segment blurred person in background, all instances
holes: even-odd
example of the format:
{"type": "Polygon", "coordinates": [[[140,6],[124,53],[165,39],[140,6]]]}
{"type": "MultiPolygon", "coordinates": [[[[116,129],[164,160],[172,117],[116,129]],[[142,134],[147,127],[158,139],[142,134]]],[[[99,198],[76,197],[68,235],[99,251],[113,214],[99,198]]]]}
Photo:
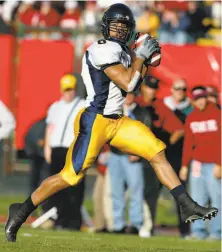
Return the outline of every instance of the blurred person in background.
{"type": "Polygon", "coordinates": [[[48,165],[45,160],[44,155],[44,141],[46,125],[45,118],[44,118],[32,124],[25,136],[25,144],[24,149],[26,154],[29,159],[30,167],[30,187],[29,194],[33,192],[48,175],[49,169],[48,165]]]}
{"type": "Polygon", "coordinates": [[[217,107],[221,109],[220,102],[219,104],[218,89],[214,86],[210,86],[210,85],[206,87],[207,92],[208,96],[207,97],[208,101],[209,101],[217,105],[217,107]]]}
{"type": "MultiPolygon", "coordinates": [[[[65,9],[65,11],[62,16],[60,20],[60,22],[59,26],[64,29],[68,29],[72,30],[72,31],[78,27],[81,15],[81,12],[79,8],[78,7],[78,3],[75,1],[71,1],[67,0],[69,1],[65,1],[64,5],[65,9]]],[[[69,34],[65,33],[63,33],[63,37],[65,37],[65,38],[69,36],[69,34]]]]}
{"type": "Polygon", "coordinates": [[[190,20],[191,21],[188,27],[187,26],[187,31],[191,37],[194,42],[199,38],[201,37],[205,37],[205,35],[206,33],[209,28],[208,26],[204,26],[204,19],[206,18],[206,14],[203,9],[199,8],[199,2],[197,1],[188,1],[188,9],[186,13],[190,20]]]}
{"type": "Polygon", "coordinates": [[[1,7],[2,11],[1,9],[2,17],[3,21],[8,25],[13,21],[14,15],[13,15],[19,4],[19,1],[15,0],[14,1],[8,0],[4,1],[0,1],[4,3],[0,3],[2,8],[1,7]]]}
{"type": "Polygon", "coordinates": [[[15,129],[15,119],[12,113],[11,112],[4,103],[0,100],[0,176],[2,175],[3,169],[3,140],[9,137],[10,133],[15,129]]]}
{"type": "Polygon", "coordinates": [[[81,21],[81,26],[86,29],[88,30],[89,29],[95,31],[95,28],[96,30],[99,23],[99,22],[97,18],[98,13],[97,12],[97,6],[95,1],[89,1],[85,2],[85,8],[82,14],[81,21]]]}
{"type": "MultiPolygon", "coordinates": [[[[108,172],[110,180],[111,187],[111,191],[113,218],[113,232],[118,234],[129,233],[135,234],[139,234],[139,231],[142,226],[144,221],[143,206],[143,191],[144,189],[142,164],[141,162],[141,158],[136,156],[126,154],[121,152],[112,146],[108,162],[108,172]],[[125,200],[125,196],[126,186],[129,191],[129,219],[130,225],[128,228],[125,222],[125,211],[126,205],[125,200]]],[[[147,119],[146,110],[139,107],[135,102],[135,95],[128,92],[123,108],[124,115],[147,124],[148,117],[147,119]]]]}
{"type": "Polygon", "coordinates": [[[188,89],[186,80],[181,78],[179,79],[177,79],[173,82],[171,90],[172,95],[170,96],[168,96],[163,99],[164,104],[172,111],[173,111],[178,118],[184,123],[187,116],[188,115],[192,112],[193,108],[190,100],[188,96],[187,95],[187,89],[188,89]]]}
{"type": "Polygon", "coordinates": [[[137,20],[137,28],[138,32],[147,33],[151,35],[152,36],[157,37],[157,31],[159,27],[160,23],[159,17],[158,17],[153,8],[147,6],[140,17],[137,20]]]}
{"type": "Polygon", "coordinates": [[[220,141],[221,137],[221,118],[220,109],[214,104],[208,101],[207,100],[207,89],[203,86],[194,87],[191,92],[193,101],[195,108],[193,112],[187,117],[185,127],[185,137],[183,151],[183,158],[182,167],[180,171],[180,178],[185,181],[187,180],[189,167],[190,165],[190,173],[189,177],[190,191],[193,198],[198,204],[207,205],[210,199],[211,204],[217,206],[219,210],[218,216],[210,222],[209,231],[209,235],[204,222],[196,222],[191,225],[192,235],[191,233],[191,238],[198,239],[203,239],[207,238],[211,240],[220,240],[221,238],[221,180],[221,145],[220,141]]]}
{"type": "MultiPolygon", "coordinates": [[[[93,194],[93,200],[94,216],[94,220],[96,231],[97,232],[107,232],[107,227],[105,213],[105,209],[106,207],[106,212],[109,207],[109,206],[106,201],[104,193],[105,191],[105,178],[107,170],[107,165],[109,157],[109,146],[105,145],[103,149],[99,155],[96,162],[97,170],[96,180],[94,185],[93,194]]],[[[108,210],[109,211],[108,215],[112,215],[112,213],[108,210]]]]}
{"type": "Polygon", "coordinates": [[[33,3],[36,1],[29,0],[25,0],[24,2],[23,0],[18,9],[17,16],[18,21],[27,26],[36,26],[38,23],[39,18],[39,14],[37,10],[33,8],[33,3]]]}
{"type": "Polygon", "coordinates": [[[12,113],[11,112],[4,103],[0,100],[0,141],[8,137],[10,134],[15,128],[15,119],[12,113]]]}
{"type": "Polygon", "coordinates": [[[53,9],[50,1],[42,1],[41,3],[39,15],[39,21],[38,25],[41,27],[49,27],[58,26],[60,18],[60,17],[56,10],[53,9]]]}
{"type": "MultiPolygon", "coordinates": [[[[164,98],[163,101],[166,106],[170,109],[181,122],[184,126],[186,118],[193,110],[193,107],[189,98],[187,95],[187,84],[185,79],[176,79],[173,83],[171,90],[172,95],[164,98]]],[[[169,146],[166,151],[166,155],[168,160],[172,166],[173,166],[176,173],[179,174],[180,167],[181,167],[182,160],[182,156],[183,144],[184,138],[182,138],[174,144],[169,146]]],[[[186,237],[189,233],[189,227],[186,223],[180,222],[179,228],[182,237],[186,237]]],[[[184,185],[186,185],[186,182],[184,181],[184,185]]]]}
{"type": "MultiPolygon", "coordinates": [[[[155,135],[169,146],[176,144],[184,135],[184,131],[182,122],[178,119],[170,109],[165,106],[162,100],[156,98],[156,95],[159,88],[159,80],[152,76],[147,76],[141,88],[141,96],[137,98],[137,102],[142,106],[146,108],[147,113],[150,118],[150,123],[149,127],[151,128],[155,135]]],[[[143,170],[144,174],[145,186],[144,196],[150,210],[152,219],[152,223],[150,232],[154,235],[155,227],[155,220],[157,208],[157,203],[160,193],[162,186],[158,179],[149,162],[143,160],[143,170]]],[[[179,220],[181,222],[180,217],[179,220]]],[[[178,215],[179,217],[179,210],[178,215]]]]}
{"type": "Polygon", "coordinates": [[[4,20],[3,21],[2,14],[3,8],[1,4],[0,5],[0,34],[11,34],[12,32],[12,31],[9,25],[8,26],[4,20]]]}
{"type": "MultiPolygon", "coordinates": [[[[70,144],[73,140],[73,121],[80,109],[84,107],[85,101],[76,95],[76,88],[77,82],[75,76],[67,74],[62,77],[60,82],[62,98],[50,106],[46,120],[47,125],[46,130],[44,153],[46,161],[50,164],[50,174],[51,176],[61,171],[65,164],[66,155],[70,144]]],[[[56,228],[64,228],[76,230],[80,229],[82,222],[81,212],[80,211],[84,195],[84,180],[75,188],[71,187],[63,191],[58,193],[51,198],[49,202],[52,206],[56,206],[58,210],[58,218],[55,224],[56,228]]]]}
{"type": "MultiPolygon", "coordinates": [[[[55,27],[59,26],[60,16],[56,10],[52,7],[52,5],[51,1],[42,1],[40,7],[39,15],[37,25],[38,27],[47,28],[55,27]]],[[[40,32],[39,37],[40,38],[44,40],[51,39],[57,39],[61,37],[59,32],[49,32],[45,31],[47,32],[40,32]]]]}
{"type": "Polygon", "coordinates": [[[165,43],[181,45],[188,43],[188,35],[186,31],[190,24],[190,20],[188,16],[184,13],[180,11],[174,10],[165,10],[162,15],[161,19],[161,23],[159,31],[159,39],[161,43],[165,43]]]}

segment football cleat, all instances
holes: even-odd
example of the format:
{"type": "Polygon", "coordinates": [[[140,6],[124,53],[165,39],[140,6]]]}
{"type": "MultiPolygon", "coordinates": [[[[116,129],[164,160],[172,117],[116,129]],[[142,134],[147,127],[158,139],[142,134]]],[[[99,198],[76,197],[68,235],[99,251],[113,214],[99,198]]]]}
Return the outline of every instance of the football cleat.
{"type": "Polygon", "coordinates": [[[179,205],[182,222],[183,220],[185,223],[189,223],[194,222],[199,219],[205,220],[208,219],[210,220],[211,218],[216,217],[217,213],[218,213],[218,209],[213,207],[208,207],[210,208],[200,206],[197,202],[193,201],[187,193],[184,193],[177,197],[177,201],[179,205]]]}
{"type": "Polygon", "coordinates": [[[8,219],[5,226],[5,233],[7,241],[12,242],[16,242],[16,239],[17,233],[19,229],[23,223],[24,222],[24,218],[23,217],[19,215],[19,211],[22,204],[16,203],[9,206],[8,215],[8,219]]]}

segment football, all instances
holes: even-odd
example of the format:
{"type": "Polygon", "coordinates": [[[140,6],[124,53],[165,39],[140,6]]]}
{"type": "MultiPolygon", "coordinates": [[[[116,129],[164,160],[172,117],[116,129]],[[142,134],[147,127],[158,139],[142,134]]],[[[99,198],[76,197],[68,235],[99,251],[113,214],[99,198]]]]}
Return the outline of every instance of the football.
{"type": "MultiPolygon", "coordinates": [[[[151,62],[151,66],[156,67],[160,65],[161,59],[161,53],[155,53],[152,55],[151,62]]],[[[136,47],[138,47],[143,43],[144,39],[148,37],[149,36],[151,40],[151,36],[149,34],[139,33],[138,37],[135,43],[136,45],[136,47]]]]}

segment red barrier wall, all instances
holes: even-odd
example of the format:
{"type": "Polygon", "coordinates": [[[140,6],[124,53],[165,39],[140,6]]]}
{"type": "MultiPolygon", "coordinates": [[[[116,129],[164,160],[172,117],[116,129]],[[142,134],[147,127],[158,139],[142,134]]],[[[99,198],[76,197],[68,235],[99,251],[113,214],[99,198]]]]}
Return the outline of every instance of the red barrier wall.
{"type": "Polygon", "coordinates": [[[159,98],[170,94],[170,89],[173,81],[178,78],[182,77],[186,79],[190,88],[196,85],[208,85],[210,84],[216,86],[220,91],[221,81],[221,49],[217,47],[204,47],[193,45],[181,46],[167,45],[163,45],[161,50],[162,56],[161,65],[151,70],[152,74],[157,77],[161,80],[161,87],[159,91],[159,98]]]}
{"type": "Polygon", "coordinates": [[[23,148],[23,139],[25,134],[32,123],[45,116],[48,106],[53,102],[60,97],[60,88],[59,81],[64,73],[73,73],[73,56],[74,52],[73,45],[65,41],[39,41],[22,41],[20,47],[20,62],[18,72],[18,97],[17,118],[16,141],[16,146],[19,150],[23,148]]]}
{"type": "Polygon", "coordinates": [[[12,74],[13,46],[14,39],[12,36],[8,35],[0,35],[0,98],[8,107],[10,104],[10,90],[12,74]]]}

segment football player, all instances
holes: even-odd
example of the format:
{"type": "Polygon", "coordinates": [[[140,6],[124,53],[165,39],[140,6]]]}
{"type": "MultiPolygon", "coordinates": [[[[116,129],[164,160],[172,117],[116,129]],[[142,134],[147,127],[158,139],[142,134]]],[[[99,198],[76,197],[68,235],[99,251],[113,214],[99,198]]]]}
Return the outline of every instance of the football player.
{"type": "Polygon", "coordinates": [[[71,145],[67,153],[66,163],[62,171],[58,174],[44,180],[38,189],[23,203],[17,203],[10,205],[8,220],[5,227],[5,232],[7,240],[15,243],[18,230],[28,217],[37,207],[40,204],[54,194],[68,187],[77,185],[85,175],[86,171],[94,162],[103,146],[107,143],[123,152],[144,158],[151,162],[151,164],[162,184],[168,188],[180,207],[182,220],[187,222],[199,219],[209,219],[217,214],[218,210],[215,208],[208,208],[202,207],[192,200],[185,190],[177,176],[165,157],[164,150],[166,148],[165,144],[154,136],[150,129],[140,122],[122,115],[122,107],[127,92],[133,92],[139,87],[147,71],[151,57],[155,52],[160,53],[160,48],[156,39],[147,37],[140,46],[132,52],[127,46],[127,42],[132,38],[135,28],[135,21],[131,11],[125,4],[114,4],[105,11],[102,20],[102,33],[105,38],[95,42],[86,50],[82,63],[82,75],[87,91],[88,95],[85,108],[80,111],[75,121],[74,129],[75,133],[75,140],[71,145]]]}

